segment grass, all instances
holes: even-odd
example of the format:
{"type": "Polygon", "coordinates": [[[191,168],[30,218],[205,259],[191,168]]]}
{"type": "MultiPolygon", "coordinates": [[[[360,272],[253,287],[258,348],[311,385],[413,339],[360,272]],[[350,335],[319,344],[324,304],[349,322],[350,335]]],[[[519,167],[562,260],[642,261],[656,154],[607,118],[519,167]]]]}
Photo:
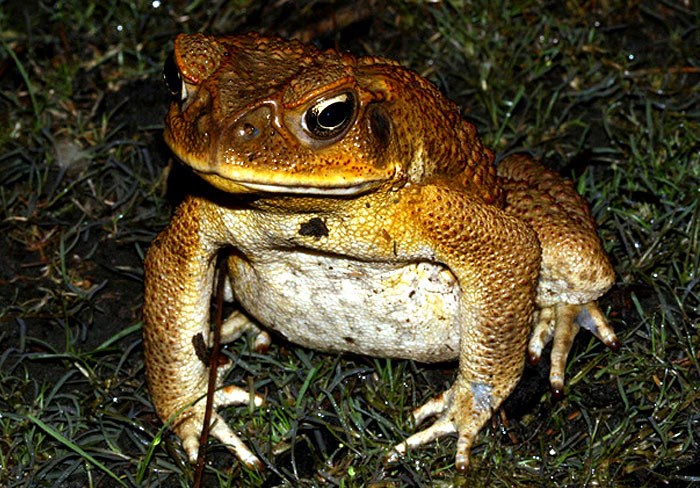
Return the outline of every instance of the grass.
{"type": "Polygon", "coordinates": [[[501,154],[527,149],[575,181],[592,206],[604,244],[614,263],[619,279],[602,303],[623,341],[623,350],[613,354],[582,332],[569,360],[566,398],[555,402],[546,390],[546,363],[529,370],[519,390],[482,433],[473,452],[473,466],[466,476],[453,471],[454,441],[447,438],[410,454],[396,467],[385,467],[381,460],[389,447],[412,431],[408,412],[453,381],[451,366],[320,354],[277,340],[268,355],[256,355],[244,340],[225,350],[238,363],[229,381],[254,387],[268,396],[265,408],[231,410],[227,418],[269,465],[265,473],[250,472],[217,445],[210,446],[206,486],[700,486],[699,269],[700,265],[700,10],[690,2],[489,2],[481,1],[360,3],[349,10],[346,3],[307,2],[302,10],[287,2],[156,4],[126,0],[110,4],[68,0],[30,6],[6,1],[0,9],[0,298],[0,486],[189,486],[193,472],[179,446],[155,416],[144,384],[140,326],[142,257],[152,237],[164,225],[187,180],[180,169],[165,167],[170,157],[160,139],[167,94],[160,84],[160,67],[175,32],[204,29],[213,33],[259,30],[316,39],[322,44],[398,58],[437,83],[479,127],[485,140],[501,154]],[[339,25],[329,32],[318,20],[334,17],[339,25]]]}

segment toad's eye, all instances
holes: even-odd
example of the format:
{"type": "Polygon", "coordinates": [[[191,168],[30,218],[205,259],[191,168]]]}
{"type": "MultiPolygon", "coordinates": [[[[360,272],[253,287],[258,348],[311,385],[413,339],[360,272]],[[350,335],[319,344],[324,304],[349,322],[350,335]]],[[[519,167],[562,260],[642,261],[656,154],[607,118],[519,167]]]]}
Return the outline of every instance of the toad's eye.
{"type": "Polygon", "coordinates": [[[343,93],[330,98],[322,99],[318,101],[307,110],[302,119],[302,124],[305,130],[313,136],[322,139],[329,139],[337,136],[345,130],[352,122],[356,108],[354,96],[350,93],[343,93]]]}
{"type": "Polygon", "coordinates": [[[174,59],[174,53],[170,53],[170,55],[166,58],[163,69],[163,78],[169,90],[174,97],[180,96],[183,100],[186,96],[186,92],[184,86],[184,84],[177,66],[174,59]]]}

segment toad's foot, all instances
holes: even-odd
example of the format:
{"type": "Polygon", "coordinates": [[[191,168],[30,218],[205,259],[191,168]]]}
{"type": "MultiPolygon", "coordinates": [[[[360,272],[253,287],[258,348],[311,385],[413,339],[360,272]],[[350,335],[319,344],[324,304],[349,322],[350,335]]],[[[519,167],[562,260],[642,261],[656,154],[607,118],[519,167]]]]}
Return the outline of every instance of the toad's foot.
{"type": "MultiPolygon", "coordinates": [[[[239,311],[233,311],[221,325],[220,340],[222,344],[227,344],[233,342],[246,333],[250,333],[254,336],[253,349],[255,352],[264,353],[269,349],[272,341],[270,334],[266,331],[261,329],[244,314],[239,311]]],[[[211,347],[214,341],[214,333],[210,333],[208,345],[211,347]]]]}
{"type": "Polygon", "coordinates": [[[412,435],[402,442],[393,447],[392,452],[387,456],[386,463],[394,463],[409,450],[433,441],[448,434],[457,433],[458,438],[455,462],[455,466],[459,471],[464,471],[468,468],[471,447],[480,430],[492,415],[492,405],[501,403],[492,398],[491,388],[487,384],[473,383],[467,387],[461,386],[459,379],[451,388],[426,403],[412,412],[417,426],[428,417],[437,416],[436,421],[429,427],[412,435]]]}
{"type": "Polygon", "coordinates": [[[550,383],[553,394],[558,397],[563,395],[564,387],[566,362],[575,337],[581,327],[590,331],[608,347],[616,352],[620,347],[620,342],[595,301],[581,305],[560,303],[550,307],[545,307],[538,311],[533,332],[528,347],[528,362],[533,365],[540,361],[542,350],[552,340],[550,376],[550,383]]]}
{"type": "MultiPolygon", "coordinates": [[[[252,404],[259,408],[263,403],[263,398],[258,395],[251,395],[248,391],[236,386],[226,386],[216,391],[214,399],[213,411],[210,423],[211,427],[210,434],[225,445],[239,460],[251,468],[258,469],[262,467],[262,463],[258,458],[231,429],[223,418],[215,412],[218,408],[236,405],[247,405],[252,404]]],[[[206,405],[206,398],[201,398],[192,406],[186,409],[178,418],[173,426],[173,430],[181,438],[183,447],[186,452],[190,462],[196,462],[200,445],[200,436],[202,427],[204,423],[204,416],[206,405]]]]}

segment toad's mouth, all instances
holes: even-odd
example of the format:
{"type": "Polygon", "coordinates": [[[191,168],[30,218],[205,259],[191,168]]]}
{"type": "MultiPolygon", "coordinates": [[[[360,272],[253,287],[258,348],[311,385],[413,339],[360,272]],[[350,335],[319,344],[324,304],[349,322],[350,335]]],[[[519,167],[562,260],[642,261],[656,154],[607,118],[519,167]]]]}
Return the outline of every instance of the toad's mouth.
{"type": "Polygon", "coordinates": [[[341,195],[353,195],[365,192],[377,186],[380,182],[376,181],[374,182],[365,182],[358,184],[346,186],[326,187],[295,185],[265,184],[255,183],[239,183],[244,187],[249,188],[255,191],[277,193],[306,194],[341,195]]]}
{"type": "Polygon", "coordinates": [[[380,167],[370,164],[364,164],[354,161],[350,170],[343,167],[323,167],[319,165],[299,163],[295,164],[264,164],[216,153],[201,155],[183,150],[181,144],[172,144],[173,138],[172,134],[166,126],[165,139],[179,160],[215,188],[231,193],[266,193],[317,196],[350,196],[362,194],[396,178],[399,168],[391,165],[380,167]]]}
{"type": "Polygon", "coordinates": [[[203,171],[194,169],[197,174],[213,186],[221,190],[232,193],[267,193],[318,196],[351,196],[365,193],[379,186],[386,181],[386,178],[378,178],[374,180],[346,181],[325,181],[321,183],[312,179],[296,178],[292,180],[284,180],[280,178],[258,178],[247,178],[243,177],[235,178],[228,176],[224,177],[214,172],[203,171]]]}

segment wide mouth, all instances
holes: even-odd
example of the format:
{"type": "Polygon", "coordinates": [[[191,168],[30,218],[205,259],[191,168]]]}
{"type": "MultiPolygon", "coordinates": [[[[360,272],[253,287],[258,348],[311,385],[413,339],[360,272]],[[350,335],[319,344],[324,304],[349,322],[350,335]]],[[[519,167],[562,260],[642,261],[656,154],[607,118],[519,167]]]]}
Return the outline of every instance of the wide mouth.
{"type": "Polygon", "coordinates": [[[344,186],[317,186],[293,184],[273,184],[242,182],[236,182],[241,186],[257,192],[298,194],[309,195],[329,195],[340,196],[355,195],[364,193],[378,186],[382,180],[365,182],[344,186]]]}
{"type": "Polygon", "coordinates": [[[224,176],[216,172],[195,170],[195,172],[212,185],[222,190],[231,192],[264,193],[318,196],[349,196],[363,194],[381,185],[387,178],[378,178],[373,180],[351,181],[338,182],[334,184],[328,182],[320,184],[314,181],[307,181],[303,178],[296,178],[292,181],[280,181],[280,178],[252,178],[224,176]]]}

